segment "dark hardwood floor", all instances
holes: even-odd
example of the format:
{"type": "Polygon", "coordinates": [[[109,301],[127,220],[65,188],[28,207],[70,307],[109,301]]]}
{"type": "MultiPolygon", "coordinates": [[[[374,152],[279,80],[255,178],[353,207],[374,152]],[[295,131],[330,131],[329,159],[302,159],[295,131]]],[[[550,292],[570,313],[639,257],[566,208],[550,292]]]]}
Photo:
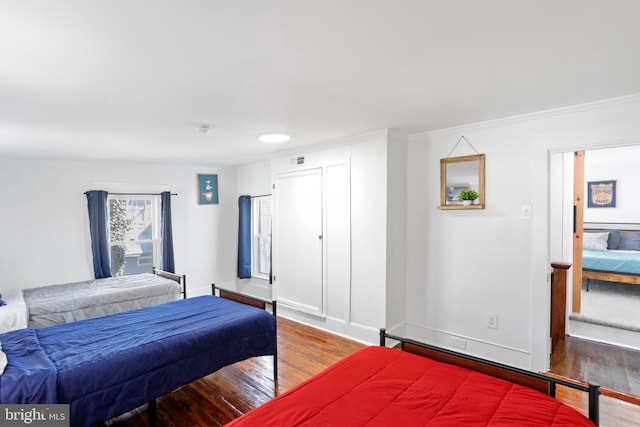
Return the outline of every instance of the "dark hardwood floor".
{"type": "Polygon", "coordinates": [[[620,398],[640,405],[640,351],[633,350],[622,347],[567,336],[564,340],[559,341],[552,355],[550,369],[552,373],[585,382],[589,381],[598,383],[603,389],[604,394],[620,398]]]}
{"type": "MultiPolygon", "coordinates": [[[[279,381],[275,385],[273,381],[273,358],[269,356],[250,359],[224,368],[158,399],[158,426],[221,426],[309,378],[345,356],[363,348],[362,344],[281,318],[278,321],[279,361],[279,381]]],[[[616,427],[640,425],[640,407],[608,396],[601,396],[601,427],[616,427]]],[[[115,427],[141,427],[147,425],[147,409],[145,405],[137,409],[107,422],[104,426],[115,427]]],[[[587,405],[586,394],[559,387],[557,395],[559,399],[585,413],[587,405]]]]}
{"type": "MultiPolygon", "coordinates": [[[[254,358],[223,368],[174,392],[159,398],[157,404],[158,426],[201,426],[205,427],[221,426],[320,372],[330,365],[363,347],[362,344],[278,317],[278,359],[279,377],[277,385],[273,380],[273,357],[269,356],[254,358]]],[[[145,405],[137,409],[107,422],[105,426],[118,427],[147,426],[147,409],[145,405]]]]}

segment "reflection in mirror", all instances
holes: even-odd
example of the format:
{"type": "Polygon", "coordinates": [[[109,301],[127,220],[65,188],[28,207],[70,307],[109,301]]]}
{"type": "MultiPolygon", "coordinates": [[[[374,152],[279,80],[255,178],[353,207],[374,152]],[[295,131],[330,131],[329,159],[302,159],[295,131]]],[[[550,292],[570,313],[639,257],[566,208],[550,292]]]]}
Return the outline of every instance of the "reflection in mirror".
{"type": "Polygon", "coordinates": [[[484,179],[485,171],[485,154],[476,155],[457,157],[452,157],[441,159],[441,209],[484,209],[485,191],[484,179]],[[468,198],[468,194],[463,193],[469,190],[474,190],[478,196],[475,200],[466,201],[462,199],[468,198]]]}

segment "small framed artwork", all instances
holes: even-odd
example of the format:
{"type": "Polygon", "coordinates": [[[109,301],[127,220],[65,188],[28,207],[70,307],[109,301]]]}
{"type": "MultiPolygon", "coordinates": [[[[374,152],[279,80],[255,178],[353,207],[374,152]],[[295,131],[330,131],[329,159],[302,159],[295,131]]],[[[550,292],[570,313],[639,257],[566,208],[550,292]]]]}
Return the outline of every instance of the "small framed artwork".
{"type": "Polygon", "coordinates": [[[459,196],[461,191],[470,189],[470,184],[451,184],[446,187],[446,205],[453,205],[462,204],[462,201],[459,196]]]}
{"type": "Polygon", "coordinates": [[[218,204],[218,182],[217,175],[212,175],[198,174],[198,204],[204,205],[209,204],[218,204]]]}
{"type": "Polygon", "coordinates": [[[587,183],[588,208],[616,207],[616,180],[610,180],[606,181],[591,181],[587,183]]]}

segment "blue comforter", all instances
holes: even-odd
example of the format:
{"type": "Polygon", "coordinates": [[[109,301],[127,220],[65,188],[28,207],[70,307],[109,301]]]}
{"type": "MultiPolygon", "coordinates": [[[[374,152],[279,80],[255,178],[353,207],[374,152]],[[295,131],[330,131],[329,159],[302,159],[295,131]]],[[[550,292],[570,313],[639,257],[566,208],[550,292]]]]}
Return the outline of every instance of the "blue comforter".
{"type": "Polygon", "coordinates": [[[602,271],[616,273],[640,275],[640,251],[622,250],[611,250],[603,251],[583,250],[583,269],[588,270],[602,271]]]}
{"type": "Polygon", "coordinates": [[[133,409],[148,401],[232,363],[251,357],[275,354],[275,318],[263,310],[211,296],[202,296],[122,313],[39,329],[24,329],[0,335],[1,342],[9,361],[4,375],[0,376],[0,403],[70,403],[71,425],[92,425],[133,409]],[[26,342],[28,350],[20,350],[26,342]]]}
{"type": "Polygon", "coordinates": [[[3,350],[7,355],[8,363],[4,372],[0,377],[0,403],[56,403],[56,397],[57,373],[54,365],[44,352],[37,338],[35,329],[30,328],[16,330],[0,335],[0,341],[3,350]]]}

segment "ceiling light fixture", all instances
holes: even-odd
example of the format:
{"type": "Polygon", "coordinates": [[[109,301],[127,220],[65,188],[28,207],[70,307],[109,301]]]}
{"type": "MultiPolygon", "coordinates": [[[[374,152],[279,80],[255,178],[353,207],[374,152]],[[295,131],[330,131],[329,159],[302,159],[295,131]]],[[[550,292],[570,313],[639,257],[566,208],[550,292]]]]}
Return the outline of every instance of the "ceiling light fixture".
{"type": "Polygon", "coordinates": [[[266,143],[276,143],[285,142],[290,140],[290,136],[285,134],[282,134],[270,133],[268,134],[264,134],[259,136],[259,141],[266,143]]]}
{"type": "Polygon", "coordinates": [[[209,133],[211,129],[211,125],[207,123],[201,122],[193,122],[189,125],[199,133],[205,134],[209,133]]]}
{"type": "Polygon", "coordinates": [[[210,129],[210,125],[206,124],[200,124],[196,126],[198,132],[206,134],[209,133],[210,129]]]}

